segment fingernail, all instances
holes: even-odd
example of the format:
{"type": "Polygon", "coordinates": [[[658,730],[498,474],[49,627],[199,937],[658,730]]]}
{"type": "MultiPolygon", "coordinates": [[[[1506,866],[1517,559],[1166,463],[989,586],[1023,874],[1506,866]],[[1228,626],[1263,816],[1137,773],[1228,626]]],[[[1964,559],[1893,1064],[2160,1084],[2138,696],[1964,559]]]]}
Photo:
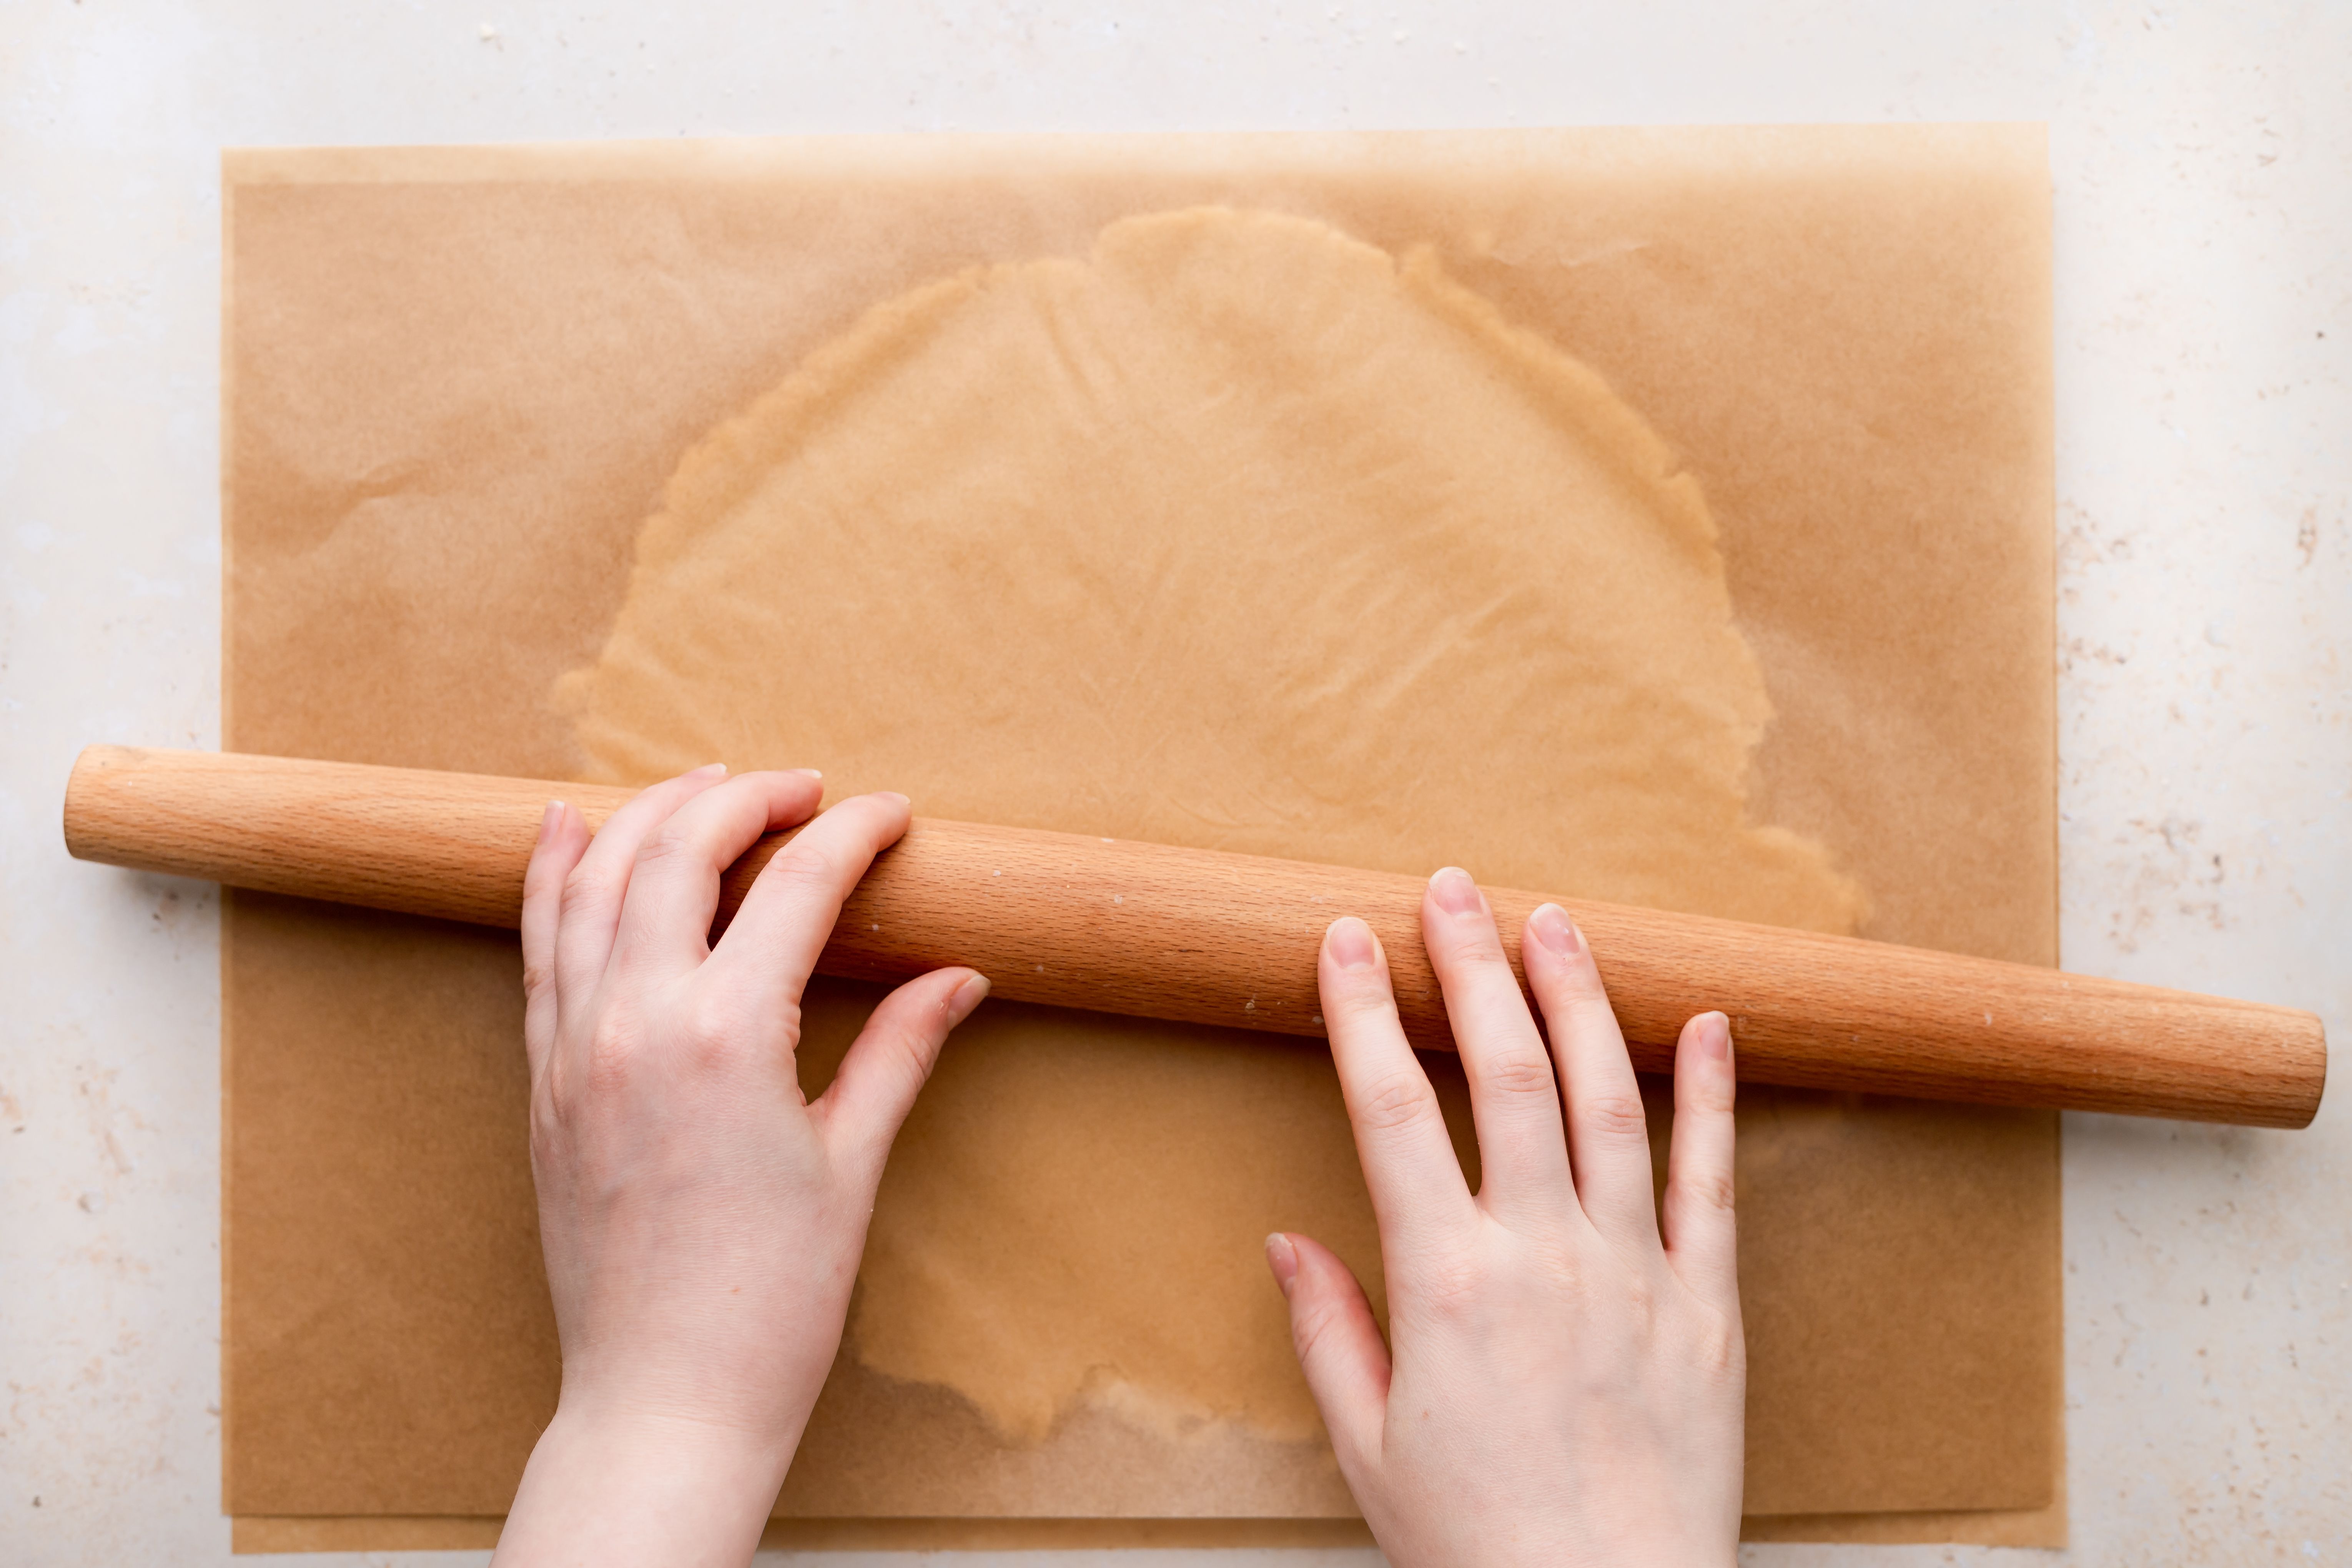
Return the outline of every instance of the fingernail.
{"type": "Polygon", "coordinates": [[[798,768],[792,771],[803,774],[813,779],[821,781],[824,776],[820,771],[813,768],[798,768]]]}
{"type": "Polygon", "coordinates": [[[551,800],[547,803],[538,834],[539,841],[544,843],[554,832],[565,808],[565,804],[560,800],[551,800]]]}
{"type": "Polygon", "coordinates": [[[1291,1294],[1298,1268],[1298,1259],[1296,1247],[1284,1233],[1275,1232],[1265,1237],[1265,1247],[1269,1266],[1279,1287],[1287,1299],[1291,1294]]]}
{"type": "Polygon", "coordinates": [[[1484,912],[1485,903],[1482,893],[1467,872],[1460,868],[1445,867],[1431,877],[1429,887],[1435,900],[1442,909],[1455,914],[1473,915],[1484,912]]]}
{"type": "Polygon", "coordinates": [[[876,793],[882,797],[895,800],[904,806],[911,807],[911,802],[908,796],[898,792],[891,791],[881,791],[876,793]]]}
{"type": "Polygon", "coordinates": [[[1730,1057],[1732,1045],[1727,1017],[1719,1011],[1702,1015],[1697,1043],[1708,1059],[1726,1062],[1730,1057]]]}
{"type": "Polygon", "coordinates": [[[715,762],[695,768],[688,776],[692,777],[709,775],[723,775],[728,772],[727,763],[715,762]]]}
{"type": "Polygon", "coordinates": [[[1347,916],[1334,921],[1327,931],[1326,944],[1333,959],[1341,968],[1352,970],[1370,968],[1375,961],[1377,948],[1371,931],[1364,921],[1353,916],[1347,916]]]}
{"type": "Polygon", "coordinates": [[[992,982],[984,975],[974,973],[952,994],[948,1007],[952,1024],[961,1024],[989,994],[992,989],[992,982]]]}
{"type": "Polygon", "coordinates": [[[1548,902],[1537,908],[1530,919],[1530,927],[1538,941],[1550,951],[1563,956],[1574,956],[1582,945],[1580,932],[1564,910],[1556,903],[1548,902]]]}

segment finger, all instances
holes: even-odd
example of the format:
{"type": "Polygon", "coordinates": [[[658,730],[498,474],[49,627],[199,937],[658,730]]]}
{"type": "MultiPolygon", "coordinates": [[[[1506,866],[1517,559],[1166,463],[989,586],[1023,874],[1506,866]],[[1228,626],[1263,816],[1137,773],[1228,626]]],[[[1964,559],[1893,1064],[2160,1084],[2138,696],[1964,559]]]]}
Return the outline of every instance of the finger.
{"type": "Polygon", "coordinates": [[[1659,1245],[1645,1120],[1635,1075],[1589,947],[1569,916],[1556,904],[1545,904],[1529,915],[1521,952],[1531,986],[1543,1010],[1563,1088],[1570,1158],[1578,1198],[1597,1228],[1618,1244],[1654,1248],[1659,1245]]]}
{"type": "Polygon", "coordinates": [[[1392,1363],[1362,1288],[1346,1264],[1326,1247],[1307,1237],[1276,1232],[1266,1238],[1267,1261],[1287,1301],[1296,1351],[1303,1373],[1344,1469],[1371,1464],[1380,1452],[1392,1363]]]}
{"type": "Polygon", "coordinates": [[[970,1016],[989,993],[989,980],[969,968],[947,968],[923,975],[897,988],[877,1006],[843,1059],[833,1083],[810,1109],[837,1164],[862,1183],[869,1194],[877,1183],[890,1147],[933,1068],[950,1031],[970,1016]]]}
{"type": "Polygon", "coordinates": [[[1491,910],[1482,891],[1465,870],[1446,867],[1430,879],[1421,912],[1425,944],[1441,985],[1452,1030],[1467,1080],[1484,1175],[1478,1202],[1506,1225],[1538,1223],[1572,1212],[1577,1202],[1552,1063],[1500,942],[1491,910]]]}
{"type": "Polygon", "coordinates": [[[645,837],[684,803],[719,782],[725,775],[723,764],[713,763],[646,788],[614,813],[603,826],[565,879],[562,889],[554,961],[559,993],[574,995],[600,982],[607,966],[635,854],[645,837]]]}
{"type": "Polygon", "coordinates": [[[530,1068],[535,1079],[543,1067],[555,1037],[559,1011],[555,955],[562,897],[565,880],[589,846],[590,837],[580,815],[562,801],[549,801],[526,874],[520,923],[526,1009],[525,1043],[530,1068]]]}
{"type": "Polygon", "coordinates": [[[709,956],[708,934],[715,914],[724,871],[767,831],[803,822],[815,809],[822,794],[822,782],[811,772],[750,772],[715,784],[682,805],[645,836],[636,852],[614,937],[611,967],[615,973],[659,982],[690,972],[709,956]]]}
{"type": "Polygon", "coordinates": [[[756,1005],[780,1012],[797,1005],[816,961],[839,916],[841,905],[879,852],[898,840],[909,822],[909,804],[903,795],[882,793],[851,797],[825,811],[797,834],[762,868],[711,958],[710,964],[756,1005]]]}
{"type": "Polygon", "coordinates": [[[1680,1278],[1702,1299],[1727,1311],[1737,1309],[1737,1236],[1734,1208],[1734,1179],[1736,1073],[1727,1018],[1719,1012],[1700,1015],[1685,1025],[1677,1046],[1675,1078],[1675,1113],[1672,1132],[1664,1200],[1665,1239],[1669,1258],[1680,1278]]]}
{"type": "Polygon", "coordinates": [[[1345,916],[1328,928],[1319,959],[1318,989],[1331,1047],[1384,1249],[1393,1270],[1423,1238],[1435,1238],[1474,1218],[1473,1205],[1432,1086],[1405,1039],[1398,1018],[1385,955],[1370,928],[1359,919],[1345,916]]]}

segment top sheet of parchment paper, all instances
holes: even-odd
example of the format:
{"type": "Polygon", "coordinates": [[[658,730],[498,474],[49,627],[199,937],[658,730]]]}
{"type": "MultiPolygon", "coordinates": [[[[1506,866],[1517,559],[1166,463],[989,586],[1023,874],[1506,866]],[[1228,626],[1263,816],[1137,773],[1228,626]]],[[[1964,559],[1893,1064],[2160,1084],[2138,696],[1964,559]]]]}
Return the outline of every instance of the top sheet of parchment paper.
{"type": "MultiPolygon", "coordinates": [[[[635,777],[675,760],[818,765],[840,787],[902,787],[927,811],[1423,870],[1456,859],[1491,881],[1776,918],[2036,963],[2054,953],[2047,184],[2038,129],[1918,127],[1040,141],[957,139],[233,153],[227,163],[226,743],[233,749],[555,777],[635,777]]],[[[1353,1511],[1302,1399],[1256,1247],[1273,1225],[1325,1233],[1377,1285],[1377,1256],[1319,1047],[992,1005],[960,1036],[894,1160],[847,1343],[778,1509],[806,1518],[1320,1518],[1353,1511]],[[1119,1257],[1074,1279],[1052,1239],[1074,1226],[1119,1257]]],[[[227,918],[226,1495],[238,1515],[487,1515],[502,1510],[556,1384],[523,1142],[516,958],[506,936],[241,896],[227,918]]],[[[1751,1089],[1741,1110],[1742,1271],[1751,1366],[1748,1510],[1761,1515],[2042,1510],[2054,1496],[2059,1368],[2056,1118],[1751,1089]]],[[[818,1088],[871,994],[834,985],[813,1001],[803,1079],[818,1088]]]]}

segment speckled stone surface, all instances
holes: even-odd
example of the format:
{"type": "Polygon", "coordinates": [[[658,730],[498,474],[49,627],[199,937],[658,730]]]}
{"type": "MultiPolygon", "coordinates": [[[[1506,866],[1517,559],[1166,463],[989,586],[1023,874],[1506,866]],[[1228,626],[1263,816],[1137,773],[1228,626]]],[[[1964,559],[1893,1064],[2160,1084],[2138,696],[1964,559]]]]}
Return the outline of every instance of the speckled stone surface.
{"type": "MultiPolygon", "coordinates": [[[[218,738],[217,148],[225,143],[390,142],[813,131],[1412,127],[1591,122],[2027,119],[2051,121],[2056,207],[2063,944],[2070,967],[2315,1007],[2352,1040],[2352,7],[2310,5],[1701,3],[1600,6],[899,5],[679,18],[646,7],[18,4],[0,7],[0,1559],[26,1564],[225,1561],[229,1530],[218,1512],[217,900],[208,888],[76,867],[58,847],[55,812],[72,752],[87,740],[209,746],[218,738]]],[[[2070,1117],[2065,1149],[2068,1417],[2075,1563],[2344,1563],[2352,1550],[2352,1108],[2340,1090],[2311,1131],[2293,1135],[2070,1117]]],[[[1748,1547],[1756,1564],[1919,1564],[2019,1555],[1971,1548],[1748,1547]]],[[[1236,1552],[1221,1563],[1366,1561],[1370,1553],[1236,1552]]]]}

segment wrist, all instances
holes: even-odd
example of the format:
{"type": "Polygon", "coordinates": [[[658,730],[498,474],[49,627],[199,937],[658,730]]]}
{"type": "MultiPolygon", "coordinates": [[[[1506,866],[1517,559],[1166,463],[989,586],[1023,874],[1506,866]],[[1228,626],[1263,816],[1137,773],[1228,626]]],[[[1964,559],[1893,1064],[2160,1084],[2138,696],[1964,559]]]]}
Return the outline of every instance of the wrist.
{"type": "Polygon", "coordinates": [[[535,1445],[495,1559],[504,1568],[546,1561],[663,1565],[748,1563],[788,1468],[796,1439],[783,1441],[692,1418],[583,1406],[567,1400],[535,1445]]]}

